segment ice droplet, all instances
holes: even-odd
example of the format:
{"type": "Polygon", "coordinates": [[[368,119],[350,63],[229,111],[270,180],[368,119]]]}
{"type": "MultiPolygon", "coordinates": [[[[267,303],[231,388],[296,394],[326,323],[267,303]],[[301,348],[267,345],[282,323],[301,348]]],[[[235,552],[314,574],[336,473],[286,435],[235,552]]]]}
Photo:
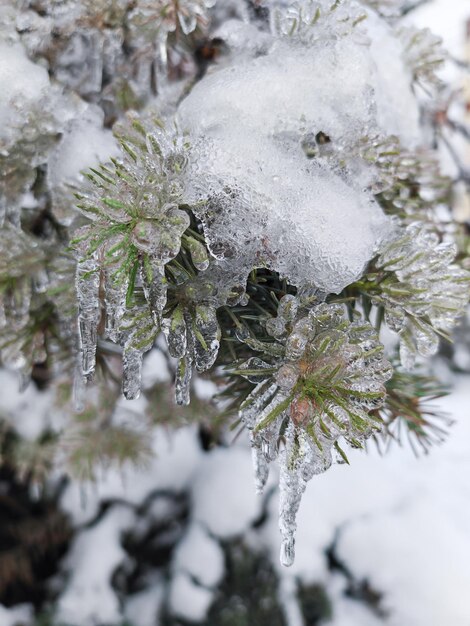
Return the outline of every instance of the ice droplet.
{"type": "Polygon", "coordinates": [[[294,536],[289,536],[289,538],[285,539],[281,542],[280,557],[280,561],[283,566],[288,567],[292,566],[295,560],[295,540],[294,536]]]}
{"type": "Polygon", "coordinates": [[[252,457],[256,494],[262,494],[269,475],[269,464],[263,451],[259,446],[252,444],[252,457]]]}
{"type": "Polygon", "coordinates": [[[92,377],[95,369],[97,336],[97,329],[100,318],[100,306],[99,295],[100,277],[99,266],[97,258],[93,258],[77,263],[76,278],[76,287],[78,302],[78,321],[80,344],[82,359],[82,372],[84,377],[88,379],[92,377]]]}
{"type": "Polygon", "coordinates": [[[217,357],[220,344],[220,330],[217,319],[215,308],[210,306],[200,305],[195,308],[195,314],[192,327],[194,335],[194,357],[196,368],[199,372],[207,371],[214,363],[217,357]]]}

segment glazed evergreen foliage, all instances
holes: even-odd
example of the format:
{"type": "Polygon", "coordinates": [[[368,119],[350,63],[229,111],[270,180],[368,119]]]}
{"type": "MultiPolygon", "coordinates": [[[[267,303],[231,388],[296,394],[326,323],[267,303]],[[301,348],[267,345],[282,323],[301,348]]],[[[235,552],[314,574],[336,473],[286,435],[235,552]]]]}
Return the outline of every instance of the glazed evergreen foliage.
{"type": "MultiPolygon", "coordinates": [[[[310,248],[282,250],[286,226],[258,237],[258,228],[269,226],[270,208],[232,234],[230,225],[266,204],[267,187],[256,188],[256,167],[247,162],[245,176],[249,192],[218,168],[218,138],[178,125],[177,104],[204,84],[203,73],[226,45],[204,39],[214,1],[182,2],[84,3],[77,23],[90,42],[86,66],[99,72],[80,83],[64,79],[65,86],[85,96],[82,85],[91,85],[87,98],[101,105],[118,141],[119,154],[86,171],[67,196],[47,187],[47,157],[39,161],[19,139],[5,144],[12,156],[1,182],[18,201],[8,209],[1,242],[0,274],[2,363],[39,382],[56,386],[61,408],[74,417],[71,426],[23,456],[32,460],[22,471],[42,476],[57,445],[65,442],[68,461],[80,478],[93,479],[96,464],[144,463],[149,453],[145,434],[157,420],[150,417],[142,432],[111,424],[121,378],[123,394],[130,400],[139,397],[144,355],[156,347],[174,361],[175,404],[190,407],[194,372],[217,382],[220,392],[208,410],[214,428],[241,426],[250,433],[258,491],[266,484],[270,464],[277,458],[280,466],[282,561],[287,566],[294,560],[295,516],[308,480],[335,461],[347,462],[347,446],[360,449],[371,436],[395,439],[405,432],[425,449],[442,434],[426,401],[442,395],[441,386],[430,377],[412,371],[417,359],[436,355],[441,338],[448,341],[470,298],[469,261],[464,229],[452,216],[453,181],[440,174],[437,154],[429,147],[412,148],[377,124],[365,137],[366,124],[358,123],[348,135],[330,134],[302,119],[298,127],[283,129],[275,139],[287,154],[301,154],[303,171],[322,182],[338,180],[360,204],[374,207],[383,227],[357,278],[341,289],[316,287],[314,270],[304,284],[295,273],[279,272],[279,257],[294,256],[294,265],[308,268],[310,248]],[[399,358],[381,343],[384,325],[397,334],[399,358]],[[179,57],[179,77],[190,74],[178,93],[172,90],[172,74],[179,57]],[[156,93],[160,94],[156,107],[123,115],[125,109],[139,109],[156,93]],[[21,205],[26,192],[34,196],[34,220],[21,205]],[[22,155],[33,180],[16,164],[22,155]],[[71,278],[76,272],[77,312],[71,278]],[[116,360],[122,357],[122,375],[116,360]],[[184,64],[191,57],[192,71],[184,64]]],[[[261,16],[258,34],[244,44],[255,59],[266,54],[268,36],[290,55],[315,54],[328,41],[340,55],[350,48],[362,60],[363,50],[355,42],[372,6],[385,16],[399,10],[397,2],[363,2],[361,9],[347,1],[304,0],[291,4],[282,2],[270,13],[264,3],[247,3],[242,17],[261,16]]],[[[410,81],[438,93],[442,86],[434,71],[445,61],[439,41],[428,33],[387,27],[388,36],[401,45],[410,81]]],[[[58,80],[66,75],[68,17],[49,6],[49,17],[57,22],[57,41],[36,43],[33,27],[19,35],[32,58],[50,58],[50,74],[58,80]]],[[[45,155],[56,140],[48,115],[36,129],[44,141],[45,155]]],[[[148,398],[162,398],[168,387],[144,390],[148,398]]],[[[319,258],[329,265],[328,251],[320,250],[319,258]]],[[[168,423],[181,414],[170,409],[168,423]]],[[[229,62],[237,63],[236,47],[229,62]]],[[[8,454],[19,456],[14,444],[8,454]]],[[[237,135],[237,116],[231,122],[237,135]]]]}

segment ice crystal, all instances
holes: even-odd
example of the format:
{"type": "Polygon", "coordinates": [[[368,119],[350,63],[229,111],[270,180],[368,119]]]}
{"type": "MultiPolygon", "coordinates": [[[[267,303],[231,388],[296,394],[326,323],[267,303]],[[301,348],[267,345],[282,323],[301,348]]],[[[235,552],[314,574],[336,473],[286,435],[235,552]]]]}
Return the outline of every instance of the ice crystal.
{"type": "Polygon", "coordinates": [[[354,446],[360,446],[361,442],[380,427],[373,412],[382,405],[385,395],[384,384],[391,375],[391,366],[385,358],[375,330],[367,323],[360,321],[351,323],[344,319],[342,307],[338,305],[318,304],[307,313],[293,296],[286,296],[279,302],[279,315],[268,323],[267,330],[275,342],[248,343],[262,352],[263,360],[255,356],[242,366],[243,375],[257,384],[240,409],[240,417],[250,431],[254,453],[257,488],[261,489],[267,477],[267,465],[278,456],[281,469],[280,524],[282,539],[281,560],[284,565],[291,565],[294,557],[295,518],[307,481],[315,474],[325,471],[331,465],[333,449],[344,455],[337,441],[341,437],[354,446]]]}
{"type": "Polygon", "coordinates": [[[439,236],[421,223],[415,222],[400,230],[396,237],[384,247],[375,262],[377,273],[371,273],[365,283],[365,288],[374,303],[385,308],[385,320],[389,327],[400,334],[400,353],[402,364],[407,368],[413,367],[417,354],[427,358],[437,353],[439,342],[439,335],[444,335],[454,328],[458,320],[463,314],[470,298],[470,273],[455,263],[457,248],[453,242],[440,241],[439,236]]]}

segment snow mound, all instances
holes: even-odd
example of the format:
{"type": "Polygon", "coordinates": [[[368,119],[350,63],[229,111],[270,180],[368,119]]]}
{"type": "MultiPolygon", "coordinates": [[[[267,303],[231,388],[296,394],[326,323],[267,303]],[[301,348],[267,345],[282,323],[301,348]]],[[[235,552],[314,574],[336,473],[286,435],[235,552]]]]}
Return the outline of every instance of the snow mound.
{"type": "Polygon", "coordinates": [[[363,39],[351,36],[307,43],[303,40],[276,37],[234,20],[224,24],[219,33],[236,54],[197,84],[178,109],[178,124],[188,133],[191,144],[187,200],[194,205],[203,223],[213,256],[268,267],[288,277],[294,285],[312,284],[327,292],[338,292],[357,278],[391,225],[367,189],[371,182],[371,172],[365,164],[356,162],[353,175],[345,168],[332,167],[330,160],[308,152],[310,146],[340,155],[365,136],[373,134],[397,134],[413,144],[418,136],[418,109],[411,90],[410,77],[400,58],[399,43],[385,23],[372,17],[363,39]]]}

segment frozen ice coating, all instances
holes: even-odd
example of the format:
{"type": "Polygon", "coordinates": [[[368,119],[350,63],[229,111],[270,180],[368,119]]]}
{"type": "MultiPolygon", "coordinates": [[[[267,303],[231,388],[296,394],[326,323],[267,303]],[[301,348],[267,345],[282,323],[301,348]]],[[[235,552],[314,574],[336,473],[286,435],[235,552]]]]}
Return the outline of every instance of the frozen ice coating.
{"type": "Polygon", "coordinates": [[[331,166],[325,158],[307,158],[304,143],[321,132],[338,151],[372,133],[395,134],[412,144],[418,137],[418,111],[404,66],[399,55],[399,44],[389,27],[372,16],[367,32],[372,40],[350,36],[306,45],[300,41],[278,38],[235,20],[225,23],[218,33],[229,45],[236,63],[228,59],[196,85],[179,107],[178,120],[181,128],[188,131],[192,148],[186,193],[189,203],[201,202],[198,210],[214,255],[223,258],[242,258],[277,271],[297,285],[313,284],[324,291],[339,292],[358,277],[380,241],[391,227],[367,189],[372,176],[364,164],[356,163],[354,176],[331,166]],[[381,77],[388,70],[392,71],[388,78],[381,77]]]}

